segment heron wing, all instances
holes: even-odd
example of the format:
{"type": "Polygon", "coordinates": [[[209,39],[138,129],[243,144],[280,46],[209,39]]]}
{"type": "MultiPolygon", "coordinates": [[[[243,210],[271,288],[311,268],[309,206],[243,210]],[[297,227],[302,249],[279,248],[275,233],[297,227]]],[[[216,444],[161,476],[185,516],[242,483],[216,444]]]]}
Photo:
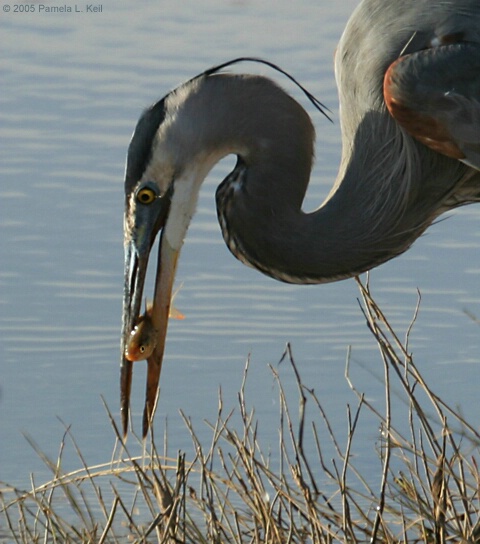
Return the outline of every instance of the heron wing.
{"type": "Polygon", "coordinates": [[[440,153],[457,159],[480,171],[480,44],[466,42],[443,45],[422,50],[399,58],[387,70],[384,81],[384,96],[387,107],[394,118],[404,129],[421,142],[440,153]]]}

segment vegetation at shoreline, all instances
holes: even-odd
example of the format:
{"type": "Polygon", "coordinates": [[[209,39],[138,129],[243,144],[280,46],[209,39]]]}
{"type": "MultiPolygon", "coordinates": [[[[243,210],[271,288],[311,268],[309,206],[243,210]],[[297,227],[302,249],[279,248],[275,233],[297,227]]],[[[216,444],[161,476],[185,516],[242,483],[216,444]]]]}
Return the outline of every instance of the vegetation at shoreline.
{"type": "MultiPolygon", "coordinates": [[[[57,460],[49,459],[31,442],[52,473],[52,480],[40,486],[32,480],[32,490],[24,491],[0,482],[0,542],[33,543],[172,543],[258,544],[362,542],[401,543],[480,543],[480,435],[478,427],[468,423],[462,414],[448,406],[428,387],[409,353],[409,337],[417,315],[417,310],[402,341],[372,297],[368,283],[358,281],[361,297],[361,307],[382,361],[385,387],[382,413],[356,388],[350,376],[348,359],[345,376],[357,402],[355,408],[347,407],[348,436],[339,438],[314,391],[305,386],[289,345],[282,359],[290,364],[298,389],[298,405],[291,405],[275,367],[270,368],[277,385],[279,404],[279,469],[272,470],[268,446],[263,446],[255,409],[246,401],[245,388],[248,378],[248,361],[235,410],[227,411],[220,393],[216,421],[209,423],[211,439],[208,445],[202,444],[188,415],[181,414],[193,443],[193,460],[181,451],[175,460],[160,453],[165,437],[150,439],[143,456],[130,455],[128,445],[120,447],[112,460],[100,466],[88,466],[67,427],[57,460]],[[352,453],[359,422],[366,411],[377,420],[379,429],[378,464],[381,468],[376,489],[355,467],[352,453]],[[392,391],[400,389],[407,408],[406,434],[393,425],[392,391]],[[77,447],[80,470],[66,474],[61,471],[62,452],[68,439],[77,447]],[[333,460],[325,456],[325,436],[329,436],[329,448],[336,452],[333,460]],[[315,448],[304,448],[307,435],[315,448]]],[[[108,414],[120,445],[121,438],[112,415],[108,414]]]]}

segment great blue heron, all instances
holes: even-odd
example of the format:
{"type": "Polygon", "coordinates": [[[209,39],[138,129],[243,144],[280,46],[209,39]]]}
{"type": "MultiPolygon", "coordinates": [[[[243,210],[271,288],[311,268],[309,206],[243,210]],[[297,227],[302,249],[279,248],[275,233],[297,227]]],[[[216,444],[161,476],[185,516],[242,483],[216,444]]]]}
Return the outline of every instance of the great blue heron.
{"type": "Polygon", "coordinates": [[[125,358],[125,346],[139,316],[147,263],[155,236],[161,231],[152,320],[157,336],[154,351],[149,357],[143,431],[146,435],[156,399],[164,349],[171,293],[180,250],[194,211],[200,186],[210,169],[225,155],[234,154],[239,158],[233,171],[223,180],[216,192],[218,217],[226,244],[239,260],[278,280],[299,284],[331,282],[356,275],[403,253],[433,220],[448,209],[477,200],[480,193],[480,0],[363,0],[351,16],[335,54],[335,71],[339,92],[343,149],[337,180],[325,202],[313,213],[304,213],[301,208],[311,172],[315,130],[306,111],[275,83],[265,77],[221,73],[214,68],[180,86],[143,113],[137,125],[128,152],[125,183],[125,279],[122,340],[121,403],[123,429],[127,433],[132,363],[125,358]]]}

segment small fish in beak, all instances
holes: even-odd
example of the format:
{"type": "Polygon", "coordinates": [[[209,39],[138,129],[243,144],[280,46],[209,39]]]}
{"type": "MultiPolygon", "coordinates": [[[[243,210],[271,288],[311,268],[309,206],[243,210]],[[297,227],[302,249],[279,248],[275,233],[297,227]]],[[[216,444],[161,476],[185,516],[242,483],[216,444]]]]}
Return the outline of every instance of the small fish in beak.
{"type": "Polygon", "coordinates": [[[126,359],[132,362],[143,360],[148,358],[152,354],[157,342],[157,332],[153,325],[151,315],[152,305],[150,305],[142,316],[138,320],[137,324],[131,333],[131,335],[125,351],[125,355],[126,359]]]}
{"type": "MultiPolygon", "coordinates": [[[[157,338],[158,332],[155,328],[152,321],[152,313],[153,303],[146,304],[144,314],[138,320],[137,324],[131,333],[131,335],[125,351],[125,356],[127,360],[134,362],[147,359],[152,354],[157,343],[157,338]]],[[[181,286],[173,293],[169,314],[169,318],[178,319],[184,319],[185,317],[178,309],[173,306],[173,302],[181,286]]]]}

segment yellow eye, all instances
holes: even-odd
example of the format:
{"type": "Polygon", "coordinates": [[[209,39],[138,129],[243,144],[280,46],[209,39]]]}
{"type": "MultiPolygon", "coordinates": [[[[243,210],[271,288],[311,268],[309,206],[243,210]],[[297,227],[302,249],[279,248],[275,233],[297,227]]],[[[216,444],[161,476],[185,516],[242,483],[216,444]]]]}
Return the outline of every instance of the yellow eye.
{"type": "Polygon", "coordinates": [[[138,191],[138,192],[136,196],[137,201],[142,204],[146,205],[151,204],[155,200],[157,196],[154,190],[150,188],[146,187],[145,187],[138,191]]]}

